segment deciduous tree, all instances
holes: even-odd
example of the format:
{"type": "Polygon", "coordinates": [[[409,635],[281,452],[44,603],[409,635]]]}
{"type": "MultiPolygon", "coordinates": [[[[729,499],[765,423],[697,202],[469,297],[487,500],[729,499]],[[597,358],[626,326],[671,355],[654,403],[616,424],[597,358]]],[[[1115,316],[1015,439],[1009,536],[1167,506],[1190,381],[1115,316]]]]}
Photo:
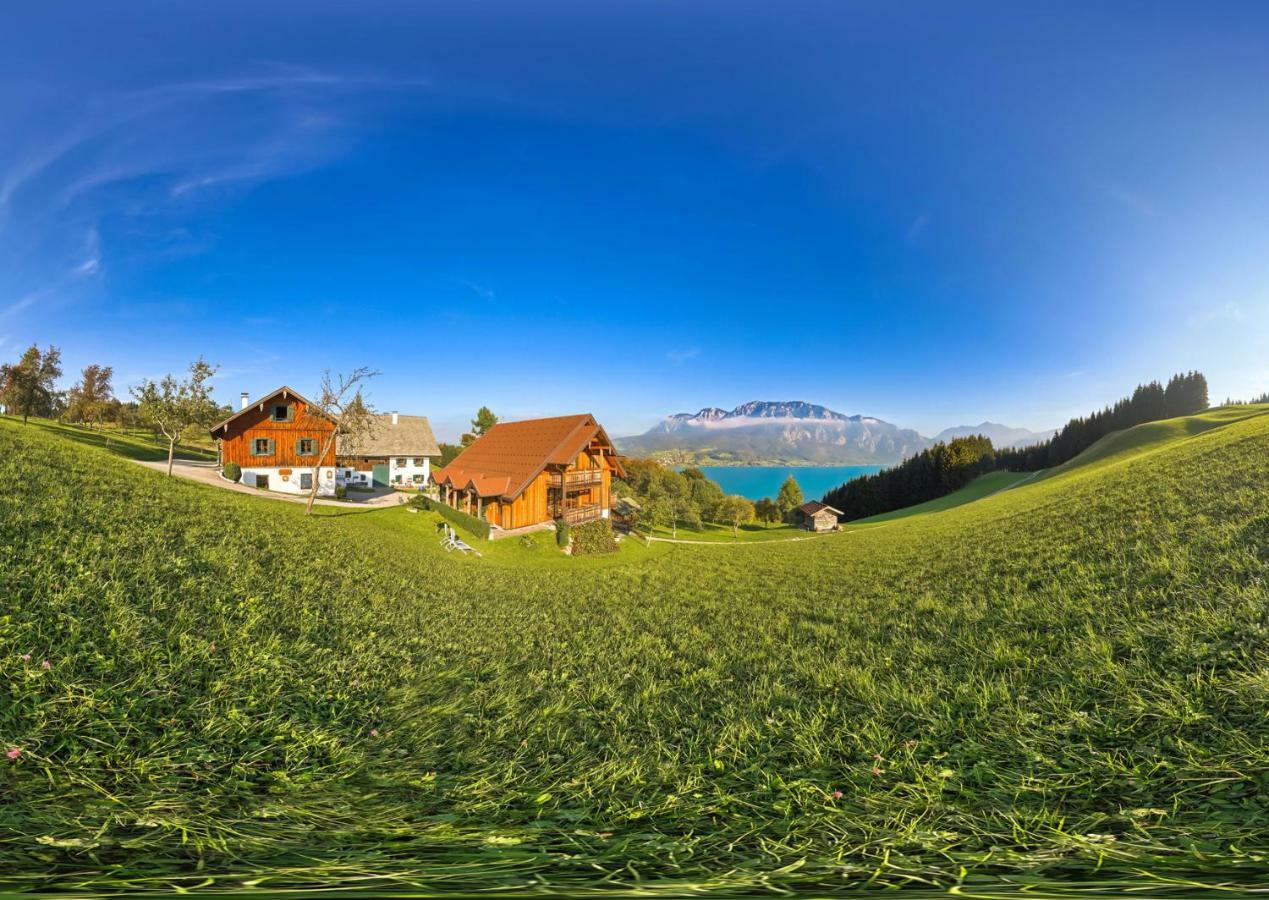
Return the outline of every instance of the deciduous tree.
{"type": "Polygon", "coordinates": [[[67,415],[70,420],[82,422],[92,428],[103,418],[107,405],[113,396],[111,381],[113,373],[112,367],[92,364],[83,369],[80,382],[69,390],[67,398],[68,404],[67,415]]]}
{"type": "Polygon", "coordinates": [[[781,519],[787,521],[793,510],[802,505],[804,501],[802,491],[796,479],[790,474],[782,484],[777,495],[776,504],[779,510],[781,519]]]}
{"type": "Polygon", "coordinates": [[[781,516],[779,508],[775,502],[769,498],[763,497],[754,504],[754,514],[756,519],[766,525],[780,520],[781,516]]]}
{"type": "Polygon", "coordinates": [[[352,445],[370,435],[376,425],[376,415],[362,394],[363,384],[380,373],[362,366],[346,376],[341,374],[333,378],[329,370],[324,373],[317,398],[314,402],[314,412],[324,415],[333,422],[334,428],[323,440],[306,505],[305,514],[310,516],[319,487],[321,463],[341,437],[352,445]]]}
{"type": "Polygon", "coordinates": [[[736,495],[727,495],[719,502],[717,508],[721,521],[733,527],[733,536],[737,535],[740,526],[753,521],[755,514],[755,504],[742,496],[736,495]]]}
{"type": "Polygon", "coordinates": [[[58,397],[55,387],[56,380],[61,377],[60,350],[50,345],[42,354],[37,345],[32,344],[23,354],[17,363],[0,365],[0,399],[10,414],[21,415],[25,425],[29,416],[51,416],[57,404],[58,397]]]}
{"type": "Polygon", "coordinates": [[[180,382],[170,373],[157,382],[146,380],[130,390],[137,402],[139,419],[157,429],[168,440],[168,455],[167,474],[172,474],[175,447],[187,429],[198,426],[207,427],[214,423],[219,408],[211,398],[212,389],[209,383],[218,367],[210,365],[200,357],[189,368],[189,376],[180,382]]]}

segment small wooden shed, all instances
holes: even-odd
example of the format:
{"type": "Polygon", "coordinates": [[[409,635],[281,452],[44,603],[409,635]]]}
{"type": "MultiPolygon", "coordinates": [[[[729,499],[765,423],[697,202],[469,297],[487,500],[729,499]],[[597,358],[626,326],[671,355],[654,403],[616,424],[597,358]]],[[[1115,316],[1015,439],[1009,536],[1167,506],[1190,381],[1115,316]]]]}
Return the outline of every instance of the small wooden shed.
{"type": "Polygon", "coordinates": [[[838,526],[838,517],[843,514],[838,510],[820,501],[809,501],[796,509],[796,521],[806,530],[814,532],[826,532],[835,530],[838,526]]]}

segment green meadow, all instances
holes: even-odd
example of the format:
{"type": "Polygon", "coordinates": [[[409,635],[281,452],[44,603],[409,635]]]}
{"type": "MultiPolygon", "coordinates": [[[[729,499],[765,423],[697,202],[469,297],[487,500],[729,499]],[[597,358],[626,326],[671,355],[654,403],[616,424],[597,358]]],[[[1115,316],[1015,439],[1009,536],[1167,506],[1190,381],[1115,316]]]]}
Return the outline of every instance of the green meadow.
{"type": "Polygon", "coordinates": [[[549,540],[480,543],[481,558],[442,551],[433,513],[303,508],[168,478],[58,430],[0,420],[0,750],[0,820],[0,889],[77,891],[337,887],[358,890],[686,893],[958,888],[969,894],[1269,886],[1269,406],[1224,409],[1120,432],[1041,478],[971,485],[962,501],[803,542],[742,540],[723,547],[624,540],[617,555],[570,559],[549,540]]]}

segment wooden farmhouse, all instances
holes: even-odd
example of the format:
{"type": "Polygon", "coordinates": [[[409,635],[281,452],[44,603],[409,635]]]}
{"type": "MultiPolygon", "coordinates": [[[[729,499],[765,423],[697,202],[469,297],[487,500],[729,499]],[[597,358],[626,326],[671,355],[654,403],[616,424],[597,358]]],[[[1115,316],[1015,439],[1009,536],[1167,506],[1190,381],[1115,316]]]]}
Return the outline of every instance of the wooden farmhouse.
{"type": "Polygon", "coordinates": [[[423,416],[403,415],[394,412],[378,416],[369,431],[354,441],[341,434],[337,443],[337,465],[347,470],[349,484],[405,486],[423,487],[429,482],[431,459],[440,456],[440,450],[427,418],[423,416]]]}
{"type": "Polygon", "coordinates": [[[833,531],[838,527],[840,511],[819,501],[810,501],[797,508],[795,512],[795,521],[808,531],[817,532],[833,531]]]}
{"type": "Polygon", "coordinates": [[[333,496],[336,486],[424,485],[430,472],[430,457],[439,456],[439,449],[426,417],[391,414],[380,416],[358,446],[346,446],[342,438],[330,443],[336,424],[302,395],[285,385],[253,402],[243,392],[238,412],[209,429],[218,446],[220,468],[232,462],[240,466],[242,484],[284,493],[303,494],[311,490],[314,478],[318,479],[318,495],[333,496]]]}
{"type": "Polygon", "coordinates": [[[560,518],[572,525],[609,516],[611,507],[611,478],[625,474],[610,439],[591,415],[576,415],[496,424],[447,465],[432,475],[444,503],[486,520],[497,529],[508,530],[543,525],[560,518]]]}
{"type": "Polygon", "coordinates": [[[218,442],[220,467],[234,462],[241,467],[243,484],[299,495],[310,490],[315,474],[320,478],[319,493],[333,493],[336,466],[335,447],[332,442],[322,459],[317,457],[335,430],[334,422],[291,388],[283,386],[253,402],[243,393],[239,411],[210,429],[211,436],[218,442]]]}

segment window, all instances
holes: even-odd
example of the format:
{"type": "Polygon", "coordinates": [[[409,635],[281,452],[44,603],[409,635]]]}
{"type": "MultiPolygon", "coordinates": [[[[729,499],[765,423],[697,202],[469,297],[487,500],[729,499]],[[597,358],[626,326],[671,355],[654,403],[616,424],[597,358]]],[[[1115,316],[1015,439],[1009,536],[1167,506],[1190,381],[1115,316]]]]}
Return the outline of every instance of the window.
{"type": "Polygon", "coordinates": [[[416,484],[422,484],[423,478],[422,473],[415,473],[413,476],[413,482],[416,484]]]}
{"type": "Polygon", "coordinates": [[[296,441],[296,454],[299,456],[312,456],[316,454],[315,441],[313,438],[301,438],[296,441]]]}
{"type": "Polygon", "coordinates": [[[273,405],[272,412],[272,420],[276,422],[287,422],[292,421],[291,405],[287,404],[273,405]]]}
{"type": "Polygon", "coordinates": [[[304,490],[310,490],[312,487],[312,473],[300,473],[300,488],[304,490]]]}
{"type": "Polygon", "coordinates": [[[252,441],[251,450],[251,456],[269,456],[273,454],[274,440],[267,438],[256,438],[252,441]]]}
{"type": "Polygon", "coordinates": [[[403,468],[407,466],[407,460],[403,458],[398,458],[396,461],[396,465],[403,468]]]}
{"type": "Polygon", "coordinates": [[[413,465],[420,468],[424,466],[424,459],[420,458],[413,458],[413,465]]]}

